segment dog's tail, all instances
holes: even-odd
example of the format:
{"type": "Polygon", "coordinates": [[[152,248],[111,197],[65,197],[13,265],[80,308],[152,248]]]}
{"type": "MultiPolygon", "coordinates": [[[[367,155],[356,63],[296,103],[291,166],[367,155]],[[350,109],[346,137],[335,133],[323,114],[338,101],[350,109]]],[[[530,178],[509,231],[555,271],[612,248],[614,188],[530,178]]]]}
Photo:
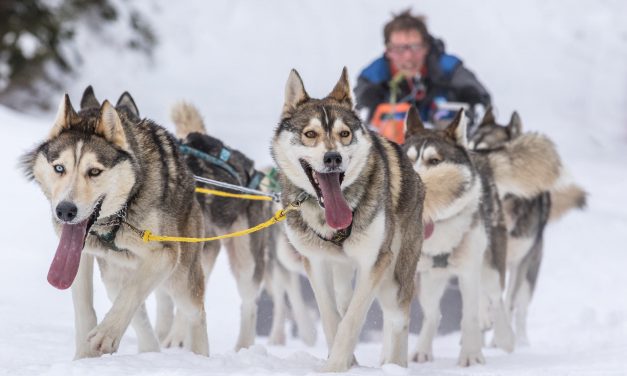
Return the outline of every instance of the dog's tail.
{"type": "Polygon", "coordinates": [[[525,133],[509,143],[502,149],[489,154],[490,162],[493,170],[496,183],[501,195],[510,194],[525,198],[531,198],[543,192],[552,190],[557,184],[563,172],[561,160],[554,144],[545,136],[535,133],[525,133]]]}
{"type": "Polygon", "coordinates": [[[186,138],[188,134],[195,132],[206,134],[206,131],[203,120],[197,108],[191,104],[182,101],[177,103],[172,107],[171,114],[171,118],[175,125],[175,130],[176,136],[182,139],[186,138]]]}
{"type": "Polygon", "coordinates": [[[554,188],[550,191],[551,203],[551,207],[549,215],[549,222],[553,222],[559,219],[569,211],[573,209],[585,209],[587,202],[587,192],[576,184],[573,183],[554,188]]]}

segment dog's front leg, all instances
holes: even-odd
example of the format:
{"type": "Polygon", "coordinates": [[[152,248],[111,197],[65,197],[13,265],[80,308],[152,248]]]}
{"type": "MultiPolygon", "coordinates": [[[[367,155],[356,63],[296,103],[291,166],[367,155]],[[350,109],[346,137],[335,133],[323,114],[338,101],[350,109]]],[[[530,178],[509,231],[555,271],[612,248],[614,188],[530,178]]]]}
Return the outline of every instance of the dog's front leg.
{"type": "Polygon", "coordinates": [[[121,338],[138,308],[161,281],[166,277],[173,266],[172,249],[158,249],[150,251],[154,253],[149,259],[142,259],[137,268],[132,272],[116,298],[112,307],[99,325],[88,334],[88,339],[90,350],[98,354],[112,353],[117,351],[121,338]]]}
{"type": "Polygon", "coordinates": [[[332,273],[332,268],[328,263],[320,259],[306,259],[305,257],[304,262],[306,271],[313,290],[320,314],[324,332],[329,351],[330,351],[333,343],[340,319],[335,300],[332,273]]]}
{"type": "Polygon", "coordinates": [[[97,325],[97,319],[93,304],[93,273],[94,257],[83,252],[81,256],[78,272],[72,287],[72,295],[74,308],[75,322],[75,336],[76,350],[74,359],[81,359],[81,358],[98,356],[99,353],[91,351],[87,339],[88,333],[97,325]]]}
{"type": "Polygon", "coordinates": [[[377,261],[374,265],[365,267],[361,266],[358,270],[355,289],[351,300],[345,315],[339,324],[337,332],[330,353],[329,358],[322,369],[323,372],[342,372],[347,370],[352,366],[355,361],[353,353],[357,343],[359,334],[364,322],[367,311],[371,305],[380,282],[385,271],[390,265],[392,258],[391,252],[385,252],[377,261]]]}
{"type": "Polygon", "coordinates": [[[482,351],[482,339],[479,322],[479,309],[480,285],[481,281],[480,270],[481,266],[476,262],[472,262],[473,265],[469,265],[469,269],[463,273],[459,275],[459,282],[462,299],[462,314],[461,329],[462,333],[461,344],[461,350],[458,364],[463,367],[470,366],[476,364],[484,364],[485,360],[482,351]]]}

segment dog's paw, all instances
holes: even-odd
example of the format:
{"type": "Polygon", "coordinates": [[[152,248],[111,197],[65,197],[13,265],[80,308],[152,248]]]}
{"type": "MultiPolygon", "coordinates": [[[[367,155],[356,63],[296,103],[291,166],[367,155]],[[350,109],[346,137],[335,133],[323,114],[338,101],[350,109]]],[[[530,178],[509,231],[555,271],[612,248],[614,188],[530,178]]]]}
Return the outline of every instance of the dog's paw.
{"type": "Polygon", "coordinates": [[[349,358],[345,359],[336,359],[332,357],[329,358],[322,367],[318,369],[319,372],[332,373],[344,372],[355,366],[359,366],[354,355],[349,358]]]}
{"type": "Polygon", "coordinates": [[[87,343],[86,342],[85,346],[81,346],[81,348],[77,349],[73,360],[77,360],[86,358],[90,358],[99,357],[101,354],[97,352],[92,351],[89,347],[87,343]]]}
{"type": "Polygon", "coordinates": [[[161,343],[164,348],[183,348],[185,345],[185,336],[180,333],[181,332],[175,331],[171,331],[161,343]]]}
{"type": "Polygon", "coordinates": [[[270,345],[279,346],[283,346],[287,343],[286,342],[285,332],[280,331],[276,331],[271,334],[269,338],[268,343],[270,345]]]}
{"type": "Polygon", "coordinates": [[[513,352],[515,345],[516,339],[514,334],[512,330],[508,330],[498,334],[494,335],[490,346],[499,348],[509,353],[513,352]]]}
{"type": "Polygon", "coordinates": [[[419,363],[433,362],[433,356],[432,352],[422,351],[417,351],[412,357],[412,361],[419,363]]]}
{"type": "Polygon", "coordinates": [[[301,330],[300,326],[298,329],[299,333],[299,336],[304,343],[309,346],[314,346],[316,342],[317,334],[315,327],[313,325],[308,327],[301,330]]]}
{"type": "Polygon", "coordinates": [[[91,352],[101,355],[104,354],[111,354],[117,351],[121,339],[122,333],[119,331],[102,324],[92,330],[87,336],[87,340],[91,352]]]}
{"type": "Polygon", "coordinates": [[[466,351],[462,350],[457,364],[461,367],[467,367],[478,364],[485,364],[485,359],[481,351],[482,350],[474,351],[466,351]]]}

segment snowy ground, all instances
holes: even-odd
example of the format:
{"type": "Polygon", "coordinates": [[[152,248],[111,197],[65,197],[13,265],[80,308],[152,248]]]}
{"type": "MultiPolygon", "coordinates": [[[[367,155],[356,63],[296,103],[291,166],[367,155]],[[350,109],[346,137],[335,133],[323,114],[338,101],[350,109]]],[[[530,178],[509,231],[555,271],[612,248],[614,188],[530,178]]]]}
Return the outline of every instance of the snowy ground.
{"type": "MultiPolygon", "coordinates": [[[[548,230],[539,284],[529,315],[530,347],[518,349],[511,356],[494,349],[485,349],[487,365],[464,369],[456,367],[459,333],[437,338],[434,344],[435,363],[410,365],[409,371],[391,366],[378,368],[380,343],[360,343],[355,354],[361,366],[350,370],[349,374],[380,374],[575,375],[627,375],[627,248],[627,152],[627,65],[627,6],[620,1],[581,1],[567,5],[557,1],[504,2],[492,0],[479,4],[432,0],[418,4],[428,14],[433,34],[445,36],[450,51],[460,54],[491,90],[503,122],[514,108],[519,110],[528,129],[541,130],[555,139],[576,180],[590,192],[589,208],[583,213],[572,213],[548,230]]],[[[299,69],[312,96],[326,95],[346,64],[353,76],[380,52],[380,28],[392,10],[402,9],[408,2],[344,2],[230,1],[191,2],[172,8],[166,1],[138,1],[154,18],[162,43],[151,63],[118,55],[95,43],[82,42],[87,55],[83,74],[67,87],[76,104],[83,87],[92,83],[99,98],[115,99],[126,88],[132,92],[143,114],[167,125],[167,110],[174,100],[186,97],[199,105],[215,135],[246,152],[262,164],[269,163],[268,142],[281,105],[283,85],[291,67],[299,69]]],[[[0,139],[0,155],[7,165],[5,183],[0,186],[0,205],[5,211],[0,228],[4,248],[0,260],[0,375],[101,375],[312,374],[327,355],[321,334],[315,347],[309,349],[293,338],[285,348],[268,346],[264,337],[251,349],[233,353],[237,333],[239,299],[224,256],[220,258],[208,285],[207,306],[211,358],[204,358],[179,350],[137,355],[135,334],[127,333],[116,355],[71,362],[74,350],[73,315],[70,292],[55,290],[45,280],[57,241],[51,229],[48,203],[34,184],[27,184],[16,167],[18,157],[46,135],[54,115],[35,118],[0,108],[0,123],[5,136],[0,139]]],[[[110,306],[101,283],[96,283],[96,310],[101,319],[110,306]]]]}

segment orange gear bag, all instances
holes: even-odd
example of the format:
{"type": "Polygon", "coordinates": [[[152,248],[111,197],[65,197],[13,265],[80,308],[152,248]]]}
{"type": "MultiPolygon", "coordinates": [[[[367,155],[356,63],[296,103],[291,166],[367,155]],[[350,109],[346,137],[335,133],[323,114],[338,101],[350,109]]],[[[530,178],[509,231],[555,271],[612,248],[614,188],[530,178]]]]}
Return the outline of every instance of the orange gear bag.
{"type": "Polygon", "coordinates": [[[404,121],[406,114],[410,108],[410,104],[404,102],[402,103],[382,103],[377,106],[371,122],[375,129],[382,135],[388,139],[400,145],[404,143],[404,121]]]}

